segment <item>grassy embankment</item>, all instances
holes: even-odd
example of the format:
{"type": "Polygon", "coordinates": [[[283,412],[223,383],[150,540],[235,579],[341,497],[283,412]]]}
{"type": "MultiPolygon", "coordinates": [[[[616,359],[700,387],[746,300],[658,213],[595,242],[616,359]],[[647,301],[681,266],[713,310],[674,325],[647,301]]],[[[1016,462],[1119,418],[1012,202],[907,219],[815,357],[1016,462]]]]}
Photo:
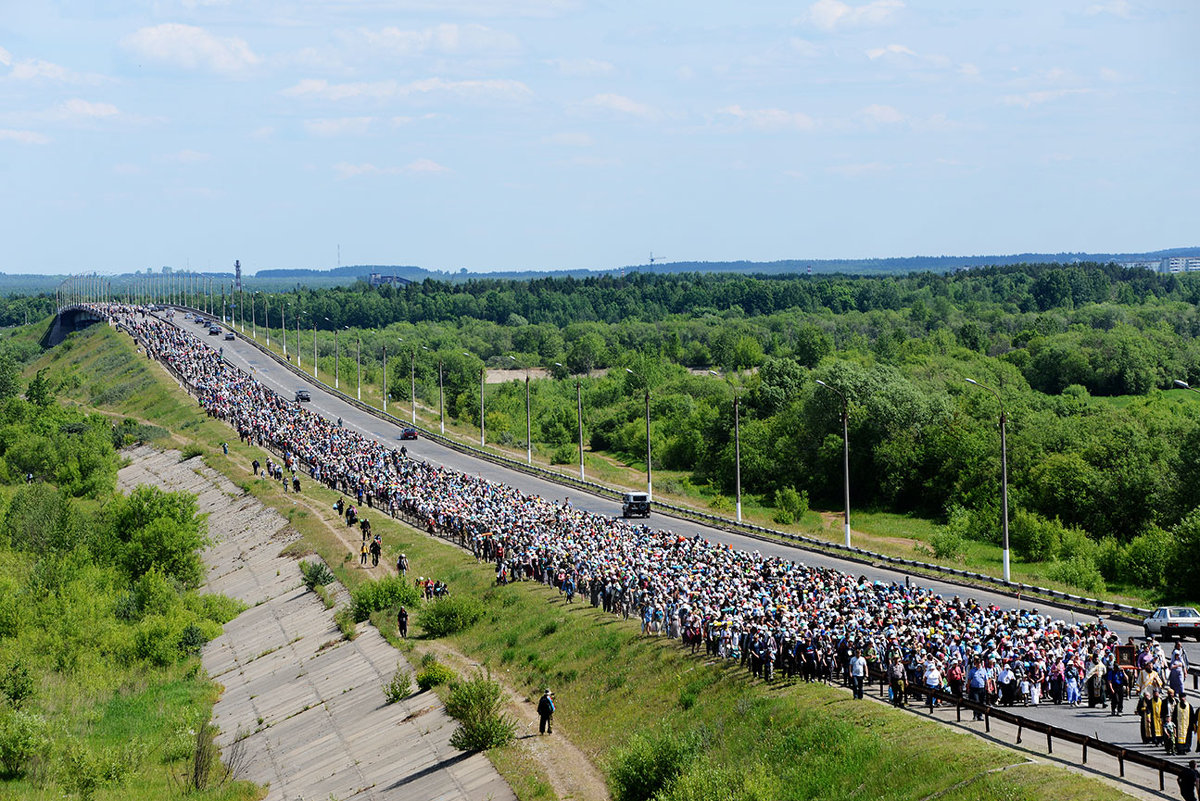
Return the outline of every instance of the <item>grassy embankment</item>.
{"type": "MultiPolygon", "coordinates": [[[[909,714],[853,700],[835,688],[751,682],[740,669],[686,655],[676,644],[639,638],[635,624],[622,622],[579,603],[568,608],[551,588],[529,584],[493,588],[491,568],[476,563],[456,548],[371,515],[387,546],[386,565],[401,548],[409,555],[415,573],[447,580],[456,594],[478,597],[486,608],[485,621],[444,643],[486,666],[504,682],[532,700],[547,683],[559,694],[559,728],[607,771],[622,761],[624,750],[635,740],[658,755],[666,737],[693,744],[682,777],[673,790],[677,798],[875,798],[922,799],[941,792],[940,799],[1111,799],[1116,791],[1097,781],[1044,765],[1025,764],[1000,772],[987,772],[1022,760],[1011,752],[909,714]]],[[[256,452],[232,441],[228,458],[222,455],[218,444],[231,438],[230,429],[207,417],[159,370],[147,370],[143,357],[134,357],[128,340],[108,330],[98,330],[81,337],[73,352],[52,355],[56,368],[82,379],[70,393],[85,403],[101,397],[111,412],[137,416],[171,429],[177,439],[204,448],[206,461],[288,517],[346,585],[352,588],[385,571],[358,569],[330,508],[335,495],[308,482],[301,497],[283,493],[271,482],[251,481],[246,465],[256,452]],[[111,360],[108,372],[93,372],[101,359],[111,360]]],[[[552,796],[519,741],[491,755],[524,800],[552,796]]],[[[418,654],[436,649],[414,625],[415,640],[402,645],[418,654]]],[[[378,613],[373,620],[387,635],[396,633],[391,612],[378,613]]]]}
{"type": "MultiPolygon", "coordinates": [[[[894,513],[851,508],[853,544],[862,548],[890,556],[924,561],[996,576],[1002,576],[1002,549],[996,544],[964,539],[962,552],[957,558],[941,558],[934,555],[931,544],[939,526],[929,519],[894,513]]],[[[843,542],[842,516],[840,511],[820,512],[811,509],[793,524],[779,524],[772,518],[777,511],[760,496],[747,494],[742,497],[744,521],[789,533],[802,534],[835,543],[843,542]]],[[[1027,562],[1015,557],[1010,566],[1012,581],[1138,606],[1156,606],[1160,601],[1153,593],[1134,586],[1109,584],[1103,593],[1087,592],[1049,577],[1050,562],[1027,562]]],[[[655,476],[655,496],[658,500],[734,518],[734,499],[706,487],[694,485],[686,471],[656,470],[655,476]]],[[[585,450],[585,471],[588,479],[610,486],[636,490],[645,488],[645,461],[624,461],[612,454],[585,450]]],[[[577,478],[579,465],[552,465],[553,448],[534,442],[533,455],[535,465],[577,478]]],[[[382,388],[376,381],[377,367],[365,372],[361,387],[362,402],[382,410],[382,388]]],[[[452,419],[446,419],[446,435],[471,446],[479,445],[478,427],[452,419]]],[[[339,383],[342,391],[355,397],[359,390],[353,357],[343,357],[339,383]]],[[[418,398],[417,423],[431,430],[438,430],[440,421],[437,407],[429,408],[418,398]]],[[[488,448],[517,461],[526,460],[526,449],[488,442],[488,448]]],[[[331,386],[334,382],[332,355],[318,359],[318,378],[331,386]]],[[[407,399],[389,402],[388,412],[403,420],[409,420],[412,406],[407,399]]],[[[282,356],[278,328],[271,331],[270,350],[282,356]]],[[[312,369],[311,350],[301,352],[301,366],[310,374],[312,369]]],[[[289,359],[295,360],[294,334],[289,333],[289,359]]],[[[260,325],[256,341],[266,347],[266,332],[260,325]]],[[[1093,402],[1110,402],[1103,398],[1093,402]]],[[[489,385],[492,392],[498,385],[489,385]]]]}

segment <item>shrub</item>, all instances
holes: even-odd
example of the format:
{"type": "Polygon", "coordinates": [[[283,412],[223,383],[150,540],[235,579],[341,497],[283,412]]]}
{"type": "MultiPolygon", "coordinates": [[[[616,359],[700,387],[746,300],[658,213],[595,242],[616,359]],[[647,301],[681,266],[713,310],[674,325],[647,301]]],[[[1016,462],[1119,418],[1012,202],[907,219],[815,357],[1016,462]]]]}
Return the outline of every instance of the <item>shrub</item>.
{"type": "Polygon", "coordinates": [[[1064,584],[1094,593],[1104,592],[1105,582],[1100,572],[1091,558],[1083,556],[1074,556],[1067,560],[1051,563],[1048,573],[1049,577],[1064,584]]]}
{"type": "Polygon", "coordinates": [[[388,576],[375,581],[365,582],[351,592],[351,609],[356,622],[366,621],[373,612],[404,605],[413,607],[420,602],[421,594],[416,587],[397,576],[388,576]]]}
{"type": "Polygon", "coordinates": [[[1161,529],[1155,528],[1145,534],[1135,537],[1123,548],[1119,562],[1121,579],[1136,586],[1155,589],[1163,583],[1165,567],[1172,555],[1173,545],[1171,535],[1161,529]]]}
{"type": "Polygon", "coordinates": [[[334,619],[337,626],[346,640],[351,641],[355,639],[357,635],[356,623],[358,622],[351,608],[344,606],[335,611],[334,619]]]}
{"type": "Polygon", "coordinates": [[[180,461],[185,461],[198,456],[202,456],[205,452],[203,447],[195,444],[189,444],[181,451],[180,461]]]}
{"type": "Polygon", "coordinates": [[[451,736],[450,743],[453,747],[466,751],[478,751],[505,745],[515,738],[516,723],[501,712],[503,694],[500,685],[489,677],[478,675],[467,681],[455,683],[445,703],[446,711],[460,723],[459,728],[451,736]]]}
{"type": "Polygon", "coordinates": [[[17,658],[5,671],[0,678],[0,691],[14,708],[20,708],[24,702],[33,696],[36,690],[36,683],[33,675],[23,660],[17,658]]]}
{"type": "Polygon", "coordinates": [[[793,520],[800,520],[810,507],[807,492],[797,492],[794,488],[784,487],[776,490],[774,497],[774,504],[778,512],[783,512],[790,515],[793,520]]]}
{"type": "Polygon", "coordinates": [[[1010,528],[1010,544],[1020,559],[1031,562],[1048,561],[1056,555],[1063,525],[1058,520],[1050,521],[1034,512],[1023,509],[1016,509],[1010,528]]]}
{"type": "Polygon", "coordinates": [[[455,680],[456,676],[451,669],[434,660],[417,673],[416,680],[418,687],[422,690],[428,690],[436,686],[449,683],[455,680]]]}
{"type": "Polygon", "coordinates": [[[50,744],[46,722],[40,715],[23,710],[0,710],[0,760],[5,776],[16,777],[23,775],[30,761],[46,753],[50,744]]]}
{"type": "Polygon", "coordinates": [[[442,637],[461,632],[475,623],[483,616],[484,610],[482,604],[476,599],[464,596],[453,596],[440,598],[424,606],[419,613],[418,622],[424,632],[433,637],[442,637]]]}
{"type": "Polygon", "coordinates": [[[942,559],[957,560],[965,553],[965,542],[963,538],[953,527],[941,527],[931,536],[930,543],[934,556],[942,559]]]}
{"type": "Polygon", "coordinates": [[[409,696],[412,691],[412,675],[411,671],[398,665],[391,679],[383,687],[385,698],[389,704],[398,702],[409,696]]]}
{"type": "Polygon", "coordinates": [[[625,748],[618,750],[613,759],[610,776],[615,801],[648,801],[660,793],[667,790],[692,761],[700,750],[699,738],[695,734],[682,737],[670,731],[665,731],[655,735],[636,734],[625,748]]]}
{"type": "Polygon", "coordinates": [[[1200,508],[1188,514],[1173,530],[1174,540],[1174,548],[1165,570],[1166,591],[1170,597],[1195,600],[1200,597],[1200,570],[1195,569],[1195,556],[1200,550],[1200,508]]]}
{"type": "Polygon", "coordinates": [[[551,458],[551,464],[557,465],[574,464],[578,462],[578,447],[574,444],[566,444],[560,446],[553,451],[551,458]]]}
{"type": "Polygon", "coordinates": [[[324,586],[333,582],[335,578],[330,569],[323,561],[310,562],[302,560],[299,564],[299,568],[304,578],[304,582],[307,588],[311,590],[318,586],[324,586]]]}

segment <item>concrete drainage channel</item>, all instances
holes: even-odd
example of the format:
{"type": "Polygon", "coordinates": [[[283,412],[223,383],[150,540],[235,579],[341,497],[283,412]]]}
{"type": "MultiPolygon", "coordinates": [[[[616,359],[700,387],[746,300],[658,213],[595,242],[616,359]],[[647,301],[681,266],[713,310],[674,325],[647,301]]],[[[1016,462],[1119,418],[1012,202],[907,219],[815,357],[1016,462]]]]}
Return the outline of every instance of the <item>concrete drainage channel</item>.
{"type": "Polygon", "coordinates": [[[455,726],[435,694],[421,691],[396,704],[386,704],[382,686],[405,660],[372,625],[362,623],[355,641],[344,641],[329,609],[302,584],[296,560],[279,553],[298,536],[285,519],[197,460],[180,462],[178,453],[141,448],[134,452],[132,463],[120,471],[120,486],[127,491],[140,483],[197,493],[199,511],[207,514],[213,545],[204,554],[209,570],[205,589],[238,598],[250,607],[226,626],[224,634],[204,647],[204,670],[225,689],[214,708],[214,721],[220,728],[219,743],[227,757],[241,748],[244,779],[269,786],[268,801],[302,798],[361,798],[382,801],[421,798],[461,800],[516,799],[514,794],[484,754],[464,754],[448,744],[455,726]]]}

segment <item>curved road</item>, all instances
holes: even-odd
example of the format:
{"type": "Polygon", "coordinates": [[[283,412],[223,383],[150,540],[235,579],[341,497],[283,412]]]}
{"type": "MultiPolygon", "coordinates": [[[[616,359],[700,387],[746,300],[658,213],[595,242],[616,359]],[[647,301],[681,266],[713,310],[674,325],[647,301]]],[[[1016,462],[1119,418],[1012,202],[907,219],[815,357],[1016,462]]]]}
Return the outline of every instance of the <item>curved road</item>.
{"type": "MultiPolygon", "coordinates": [[[[183,318],[183,312],[177,312],[173,323],[217,348],[222,346],[225,358],[289,400],[298,388],[308,388],[312,397],[310,409],[334,421],[340,416],[346,426],[390,446],[399,448],[400,427],[378,418],[346,402],[311,381],[311,375],[303,379],[241,338],[231,341],[208,335],[205,328],[183,318]]],[[[923,577],[910,577],[898,570],[846,560],[793,545],[750,537],[712,528],[694,522],[655,513],[655,524],[687,536],[698,533],[711,541],[726,543],[733,547],[843,571],[883,582],[917,582],[945,596],[961,595],[1006,608],[1017,606],[1014,595],[965,587],[923,577]]],[[[483,460],[423,438],[405,442],[409,456],[516,487],[525,493],[548,498],[570,497],[573,506],[604,515],[620,515],[620,503],[483,460]]],[[[1110,717],[1106,709],[1056,707],[1051,704],[1020,709],[1022,715],[1134,749],[1143,750],[1134,708],[1137,700],[1126,701],[1124,717],[1110,717]]],[[[1110,620],[1108,625],[1123,638],[1143,636],[1141,626],[1110,620]]],[[[1184,645],[1192,664],[1200,663],[1200,645],[1190,642],[1184,645]]],[[[1054,617],[1075,618],[1074,613],[1063,611],[1054,617]]],[[[1146,749],[1159,756],[1165,756],[1160,748],[1146,749]]],[[[1189,702],[1197,703],[1196,693],[1189,692],[1189,702]]]]}

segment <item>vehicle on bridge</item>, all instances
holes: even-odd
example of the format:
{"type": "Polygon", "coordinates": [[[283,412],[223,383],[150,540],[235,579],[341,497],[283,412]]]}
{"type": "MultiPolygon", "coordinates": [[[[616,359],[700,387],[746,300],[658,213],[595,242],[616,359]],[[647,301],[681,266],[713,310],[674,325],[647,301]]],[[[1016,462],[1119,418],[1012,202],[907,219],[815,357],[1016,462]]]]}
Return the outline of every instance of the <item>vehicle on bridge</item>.
{"type": "Polygon", "coordinates": [[[304,402],[310,402],[311,400],[310,392],[306,389],[297,389],[295,392],[295,402],[299,403],[304,402]]]}
{"type": "Polygon", "coordinates": [[[1144,631],[1147,637],[1157,636],[1161,639],[1193,637],[1200,641],[1200,612],[1190,607],[1160,607],[1149,617],[1143,620],[1144,631]]]}
{"type": "Polygon", "coordinates": [[[229,341],[235,340],[235,333],[231,330],[227,330],[224,335],[224,340],[229,341]]]}
{"type": "Polygon", "coordinates": [[[217,325],[213,325],[208,328],[208,335],[218,335],[221,333],[221,329],[217,325]]]}
{"type": "Polygon", "coordinates": [[[651,506],[649,495],[643,492],[632,492],[622,494],[622,518],[639,517],[647,518],[650,516],[651,506]]]}
{"type": "Polygon", "coordinates": [[[416,429],[411,427],[402,429],[400,436],[400,440],[418,440],[418,433],[416,429]]]}

